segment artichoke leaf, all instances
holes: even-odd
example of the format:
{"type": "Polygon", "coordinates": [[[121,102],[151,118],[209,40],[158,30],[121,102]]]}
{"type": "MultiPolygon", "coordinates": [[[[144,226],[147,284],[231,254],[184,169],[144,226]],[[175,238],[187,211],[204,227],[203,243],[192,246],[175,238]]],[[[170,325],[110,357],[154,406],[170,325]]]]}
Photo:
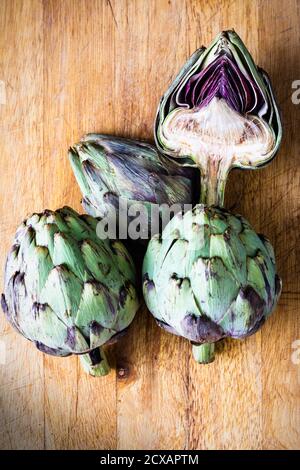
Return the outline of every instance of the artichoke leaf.
{"type": "Polygon", "coordinates": [[[198,304],[200,306],[202,313],[206,315],[214,321],[219,322],[235,299],[239,291],[239,284],[221,259],[223,258],[211,257],[208,259],[202,258],[198,258],[195,262],[190,273],[191,283],[192,289],[198,304]]]}
{"type": "Polygon", "coordinates": [[[80,302],[82,290],[82,285],[79,279],[64,265],[58,265],[51,270],[46,283],[40,294],[40,303],[47,303],[64,323],[68,326],[73,326],[75,316],[80,302]]]}
{"type": "Polygon", "coordinates": [[[53,262],[54,266],[65,265],[82,281],[86,281],[86,271],[84,262],[81,251],[77,243],[71,236],[60,232],[55,234],[54,239],[53,262]]]}
{"type": "Polygon", "coordinates": [[[104,284],[96,281],[87,281],[84,285],[80,303],[78,307],[75,321],[75,325],[84,331],[86,335],[89,334],[90,326],[94,320],[95,321],[104,328],[113,328],[116,319],[118,304],[116,295],[112,295],[104,284]]]}

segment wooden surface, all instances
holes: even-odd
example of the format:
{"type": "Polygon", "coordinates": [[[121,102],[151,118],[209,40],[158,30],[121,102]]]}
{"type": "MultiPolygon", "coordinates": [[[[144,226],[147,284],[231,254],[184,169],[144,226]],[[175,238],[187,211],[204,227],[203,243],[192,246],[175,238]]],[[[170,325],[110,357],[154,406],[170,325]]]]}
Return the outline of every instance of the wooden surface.
{"type": "Polygon", "coordinates": [[[0,264],[2,268],[17,224],[29,213],[47,208],[54,209],[67,204],[80,211],[80,194],[66,156],[68,146],[87,132],[95,131],[151,140],[153,120],[160,97],[187,57],[198,47],[209,42],[222,29],[234,28],[241,36],[259,64],[270,73],[282,112],[284,125],[284,141],[278,156],[270,166],[257,172],[232,172],[228,185],[227,205],[244,214],[256,228],[270,238],[275,248],[279,272],[283,279],[283,292],[276,312],[259,333],[244,341],[226,341],[215,362],[207,366],[199,366],[193,361],[189,342],[161,331],[144,308],[139,313],[127,336],[111,349],[110,360],[115,368],[107,378],[92,379],[81,370],[76,357],[61,359],[43,355],[10,328],[1,315],[0,326],[0,448],[78,449],[294,449],[300,447],[300,368],[293,342],[300,338],[299,231],[299,193],[300,107],[291,102],[292,82],[300,78],[300,2],[295,0],[204,1],[164,0],[63,0],[0,0],[0,174],[1,200],[0,231],[1,249],[0,264]]]}

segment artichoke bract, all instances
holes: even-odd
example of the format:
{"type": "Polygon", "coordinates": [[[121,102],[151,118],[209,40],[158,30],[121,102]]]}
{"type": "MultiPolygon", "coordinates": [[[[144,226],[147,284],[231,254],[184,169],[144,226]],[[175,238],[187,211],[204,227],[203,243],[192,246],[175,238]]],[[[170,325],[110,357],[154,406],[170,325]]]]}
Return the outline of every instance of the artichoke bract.
{"type": "Polygon", "coordinates": [[[200,363],[212,362],[214,355],[214,343],[225,337],[243,338],[255,332],[274,309],[281,291],[281,282],[277,274],[273,250],[269,242],[261,235],[257,235],[245,219],[223,209],[226,180],[231,168],[257,168],[269,162],[278,150],[281,141],[282,131],[279,113],[267,74],[256,66],[242,41],[234,31],[221,32],[207,49],[201,48],[192,55],[160,102],[155,127],[155,138],[159,151],[184,166],[198,167],[201,174],[200,202],[191,211],[176,215],[165,228],[161,235],[154,236],[149,243],[143,265],[143,292],[147,306],[162,327],[191,341],[195,359],[200,363]]]}
{"type": "Polygon", "coordinates": [[[281,142],[282,130],[279,112],[267,73],[256,65],[242,41],[234,31],[226,31],[219,34],[208,48],[202,47],[193,54],[162,98],[158,110],[155,126],[155,138],[158,150],[185,165],[199,167],[201,172],[201,200],[211,204],[223,205],[224,191],[227,177],[231,168],[258,168],[269,162],[275,155],[281,142]]]}
{"type": "Polygon", "coordinates": [[[233,214],[221,208],[199,204],[184,215],[178,213],[169,223],[161,235],[154,236],[149,244],[143,266],[143,287],[146,304],[155,317],[160,326],[170,332],[184,337],[194,343],[194,357],[200,362],[210,362],[213,358],[213,344],[224,337],[244,338],[256,332],[273,310],[277,302],[281,288],[281,283],[276,271],[273,248],[265,237],[257,234],[246,220],[241,216],[233,214]],[[201,349],[196,344],[206,344],[201,349]]]}
{"type": "MultiPolygon", "coordinates": [[[[120,200],[126,201],[130,222],[130,210],[141,207],[145,209],[146,219],[146,229],[140,238],[148,239],[154,226],[152,218],[154,205],[160,212],[175,204],[179,205],[179,209],[185,204],[193,203],[193,181],[199,178],[197,170],[189,168],[183,168],[166,157],[159,154],[154,146],[145,142],[136,141],[112,136],[97,134],[88,134],[79,143],[72,146],[69,151],[69,157],[74,173],[83,195],[82,204],[87,213],[95,217],[107,217],[110,213],[116,217],[116,223],[118,230],[120,200]]],[[[116,233],[117,238],[127,238],[128,234],[126,229],[124,234],[116,233]]],[[[127,230],[127,214],[124,223],[127,230]]],[[[132,220],[136,214],[132,212],[132,220]]]]}
{"type": "Polygon", "coordinates": [[[129,254],[121,242],[109,240],[100,240],[96,233],[97,220],[87,215],[81,215],[67,207],[55,211],[46,210],[39,214],[35,213],[24,221],[17,230],[12,247],[8,255],[6,265],[4,294],[2,294],[2,308],[8,320],[15,329],[25,337],[35,343],[38,349],[45,353],[58,356],[66,356],[79,353],[84,370],[95,376],[104,375],[110,371],[104,352],[99,347],[114,340],[131,324],[139,305],[135,285],[135,269],[129,254]]]}

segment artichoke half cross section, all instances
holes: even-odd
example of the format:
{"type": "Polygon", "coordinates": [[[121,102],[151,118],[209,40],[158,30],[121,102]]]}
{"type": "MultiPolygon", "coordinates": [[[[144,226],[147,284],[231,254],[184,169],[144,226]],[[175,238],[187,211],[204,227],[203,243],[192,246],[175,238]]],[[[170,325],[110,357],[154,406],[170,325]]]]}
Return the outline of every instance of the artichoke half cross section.
{"type": "Polygon", "coordinates": [[[155,138],[159,150],[163,153],[187,166],[198,166],[201,172],[201,202],[223,206],[224,192],[226,179],[231,168],[257,168],[266,164],[274,157],[280,145],[282,134],[281,121],[269,78],[266,72],[256,66],[250,54],[237,34],[233,31],[227,31],[219,34],[209,47],[197,50],[188,61],[161,100],[158,110],[155,127],[155,138]]]}

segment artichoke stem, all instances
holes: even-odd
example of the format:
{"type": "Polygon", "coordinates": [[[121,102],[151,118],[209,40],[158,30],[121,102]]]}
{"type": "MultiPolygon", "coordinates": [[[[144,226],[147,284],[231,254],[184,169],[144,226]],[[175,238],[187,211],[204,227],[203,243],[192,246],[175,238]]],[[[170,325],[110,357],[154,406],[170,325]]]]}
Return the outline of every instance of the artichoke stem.
{"type": "Polygon", "coordinates": [[[213,362],[215,357],[214,353],[215,347],[214,343],[205,343],[203,344],[193,344],[192,349],[193,354],[194,358],[198,363],[203,364],[207,364],[213,362]]]}
{"type": "Polygon", "coordinates": [[[110,371],[110,367],[107,361],[106,356],[104,352],[101,348],[96,348],[88,353],[80,355],[81,364],[84,370],[89,374],[95,377],[103,376],[107,375],[110,371]]]}
{"type": "Polygon", "coordinates": [[[200,202],[209,206],[215,205],[213,206],[224,207],[224,197],[226,182],[231,165],[231,159],[224,159],[220,156],[209,156],[202,165],[200,163],[201,181],[201,185],[200,202]]]}

